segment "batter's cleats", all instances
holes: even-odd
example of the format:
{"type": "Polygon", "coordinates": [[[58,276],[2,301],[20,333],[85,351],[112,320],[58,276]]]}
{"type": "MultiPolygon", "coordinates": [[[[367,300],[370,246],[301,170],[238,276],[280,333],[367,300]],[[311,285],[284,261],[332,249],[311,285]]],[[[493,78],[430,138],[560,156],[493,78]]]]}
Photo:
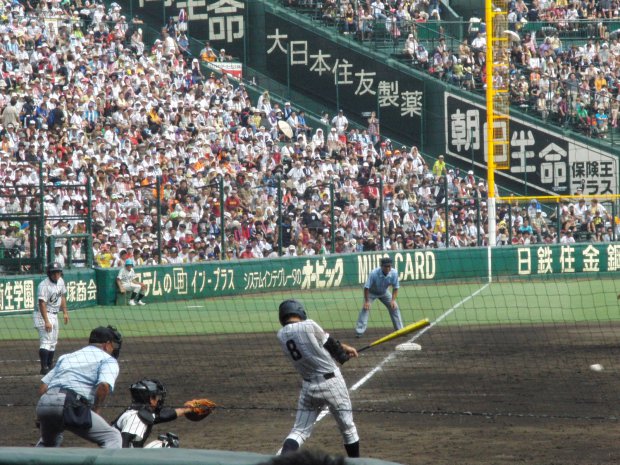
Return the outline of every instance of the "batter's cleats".
{"type": "Polygon", "coordinates": [[[137,303],[133,300],[130,300],[129,303],[130,306],[135,306],[136,304],[137,303]]]}
{"type": "Polygon", "coordinates": [[[146,305],[145,302],[141,301],[137,301],[137,304],[142,306],[146,305]]]}
{"type": "Polygon", "coordinates": [[[45,375],[50,372],[50,367],[46,366],[41,368],[40,373],[41,375],[45,375]]]}

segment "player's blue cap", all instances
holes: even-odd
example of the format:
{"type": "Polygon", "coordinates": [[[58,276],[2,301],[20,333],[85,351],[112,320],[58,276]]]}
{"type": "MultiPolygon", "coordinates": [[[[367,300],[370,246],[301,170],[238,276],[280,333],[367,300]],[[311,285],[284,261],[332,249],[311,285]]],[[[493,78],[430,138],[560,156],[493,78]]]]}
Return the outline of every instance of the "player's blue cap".
{"type": "Polygon", "coordinates": [[[133,266],[134,264],[134,263],[133,259],[127,259],[125,262],[125,266],[133,266]]]}

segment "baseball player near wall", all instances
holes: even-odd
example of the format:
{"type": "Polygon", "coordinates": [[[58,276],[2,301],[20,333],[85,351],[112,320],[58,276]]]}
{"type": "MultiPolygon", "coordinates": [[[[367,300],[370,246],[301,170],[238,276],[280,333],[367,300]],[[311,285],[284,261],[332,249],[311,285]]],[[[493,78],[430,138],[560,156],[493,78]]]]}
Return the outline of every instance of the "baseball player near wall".
{"type": "Polygon", "coordinates": [[[277,335],[285,356],[290,360],[303,379],[303,385],[299,396],[295,424],[285,440],[281,449],[282,454],[297,450],[310,437],[315,421],[323,408],[327,406],[336,420],[344,441],[344,446],[349,457],[359,457],[359,437],[353,419],[352,406],[345,381],[335,361],[343,364],[351,357],[357,357],[357,352],[355,348],[336,341],[315,322],[308,318],[303,305],[298,300],[284,300],[279,307],[279,319],[282,326],[277,335]]]}
{"type": "Polygon", "coordinates": [[[399,331],[403,326],[400,311],[396,300],[399,287],[398,272],[392,268],[392,259],[388,257],[381,258],[381,266],[371,271],[364,286],[364,302],[356,323],[355,333],[357,337],[361,337],[367,329],[370,308],[375,299],[379,299],[385,306],[388,310],[394,329],[399,331]],[[392,294],[387,290],[392,285],[392,294]]]}
{"type": "Polygon", "coordinates": [[[50,372],[43,377],[39,392],[41,396],[36,408],[36,413],[40,428],[40,438],[36,447],[60,447],[63,440],[63,431],[68,430],[85,439],[105,448],[122,448],[121,433],[98,414],[109,393],[113,391],[119,371],[118,357],[120,353],[122,342],[122,335],[114,328],[101,326],[92,330],[89,337],[89,345],[74,352],[62,355],[50,372]]]}
{"type": "Polygon", "coordinates": [[[62,310],[65,324],[69,323],[69,315],[67,309],[66,298],[67,290],[62,275],[62,268],[59,263],[55,262],[47,266],[47,278],[40,283],[37,289],[37,297],[38,305],[33,314],[34,322],[34,327],[38,330],[39,336],[39,344],[40,374],[44,375],[48,373],[53,365],[54,356],[59,334],[58,313],[62,310]]]}
{"type": "Polygon", "coordinates": [[[133,259],[125,259],[125,265],[119,272],[117,276],[117,283],[119,290],[119,292],[124,293],[131,290],[131,297],[130,295],[129,305],[135,306],[136,305],[146,305],[142,300],[146,287],[145,283],[136,282],[137,276],[134,269],[134,263],[133,259]]]}
{"type": "Polygon", "coordinates": [[[201,420],[210,414],[215,405],[207,399],[198,399],[187,402],[184,407],[174,408],[164,406],[167,391],[164,385],[157,380],[145,378],[131,385],[130,390],[132,404],[111,424],[121,432],[123,448],[143,448],[149,436],[154,425],[169,422],[183,416],[195,421],[201,420]],[[200,416],[191,416],[196,412],[196,408],[191,406],[201,404],[200,416]]]}

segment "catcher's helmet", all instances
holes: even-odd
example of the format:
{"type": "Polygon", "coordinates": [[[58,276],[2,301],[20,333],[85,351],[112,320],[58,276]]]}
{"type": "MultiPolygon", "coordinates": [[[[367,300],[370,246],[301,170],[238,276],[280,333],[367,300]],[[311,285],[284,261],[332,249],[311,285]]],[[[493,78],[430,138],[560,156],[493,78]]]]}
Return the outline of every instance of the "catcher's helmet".
{"type": "Polygon", "coordinates": [[[153,379],[143,379],[130,386],[130,390],[132,401],[138,404],[149,404],[151,396],[161,396],[158,400],[158,408],[163,405],[167,392],[163,384],[157,380],[153,379]]]}
{"type": "Polygon", "coordinates": [[[307,315],[304,307],[302,303],[297,300],[293,299],[289,299],[282,302],[279,307],[279,319],[282,326],[286,324],[287,319],[292,315],[299,316],[303,320],[307,320],[307,315]]]}

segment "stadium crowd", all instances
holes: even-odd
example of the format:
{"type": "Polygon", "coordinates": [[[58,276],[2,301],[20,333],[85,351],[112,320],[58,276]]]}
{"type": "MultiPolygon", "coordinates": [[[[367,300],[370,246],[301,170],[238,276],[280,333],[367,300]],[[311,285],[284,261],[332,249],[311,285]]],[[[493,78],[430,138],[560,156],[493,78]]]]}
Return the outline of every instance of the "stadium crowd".
{"type": "MultiPolygon", "coordinates": [[[[140,22],[126,20],[119,6],[56,4],[38,3],[36,8],[16,2],[3,4],[0,31],[0,113],[0,213],[5,215],[36,214],[45,209],[45,236],[57,238],[53,252],[57,262],[85,260],[84,240],[71,240],[71,247],[63,235],[87,233],[86,215],[92,217],[92,251],[97,267],[122,266],[127,258],[133,258],[136,265],[331,253],[332,248],[338,253],[368,250],[484,245],[486,241],[486,183],[447,167],[441,155],[430,167],[416,148],[394,147],[390,140],[381,137],[377,120],[371,115],[366,130],[352,127],[343,112],[324,118],[325,127],[309,128],[303,114],[288,102],[280,105],[266,91],[253,103],[243,83],[204,71],[203,62],[230,58],[211,49],[208,43],[197,58],[188,53],[182,28],[171,21],[153,44],[144,44],[140,22]],[[287,138],[277,122],[286,121],[295,134],[287,138]],[[91,207],[89,212],[87,186],[92,186],[91,207]],[[381,214],[384,226],[384,240],[380,241],[381,214]],[[44,189],[43,206],[39,203],[41,185],[44,189]],[[220,240],[223,227],[226,240],[223,247],[220,240]],[[157,230],[163,234],[160,250],[157,230]],[[279,203],[278,184],[283,195],[279,203]]],[[[499,219],[518,242],[558,241],[557,233],[547,220],[521,206],[500,209],[499,219]],[[519,232],[526,220],[530,223],[528,234],[519,232]]],[[[32,244],[29,221],[16,218],[0,224],[0,240],[6,251],[18,247],[26,257],[32,244]]],[[[595,210],[610,224],[606,209],[590,205],[564,229],[594,225],[595,210]]],[[[567,218],[575,213],[566,207],[567,218]]]]}
{"type": "MultiPolygon", "coordinates": [[[[610,131],[617,128],[620,105],[620,43],[617,31],[609,31],[610,27],[620,28],[620,8],[618,1],[605,0],[552,2],[544,0],[511,0],[508,4],[505,30],[496,32],[510,41],[506,59],[510,64],[508,87],[512,104],[555,124],[571,128],[593,137],[607,138],[610,131]]],[[[403,44],[402,53],[415,66],[426,71],[436,77],[469,90],[482,90],[486,85],[486,26],[483,20],[475,16],[470,18],[465,37],[451,38],[444,34],[444,27],[441,23],[442,5],[438,0],[424,0],[409,2],[398,0],[370,0],[365,2],[354,0],[330,0],[319,2],[312,0],[283,0],[287,5],[320,9],[322,18],[329,23],[336,25],[343,34],[353,34],[361,40],[369,39],[380,29],[387,32],[395,43],[403,44]],[[424,40],[418,37],[418,30],[426,23],[438,30],[439,40],[424,40]]]]}

